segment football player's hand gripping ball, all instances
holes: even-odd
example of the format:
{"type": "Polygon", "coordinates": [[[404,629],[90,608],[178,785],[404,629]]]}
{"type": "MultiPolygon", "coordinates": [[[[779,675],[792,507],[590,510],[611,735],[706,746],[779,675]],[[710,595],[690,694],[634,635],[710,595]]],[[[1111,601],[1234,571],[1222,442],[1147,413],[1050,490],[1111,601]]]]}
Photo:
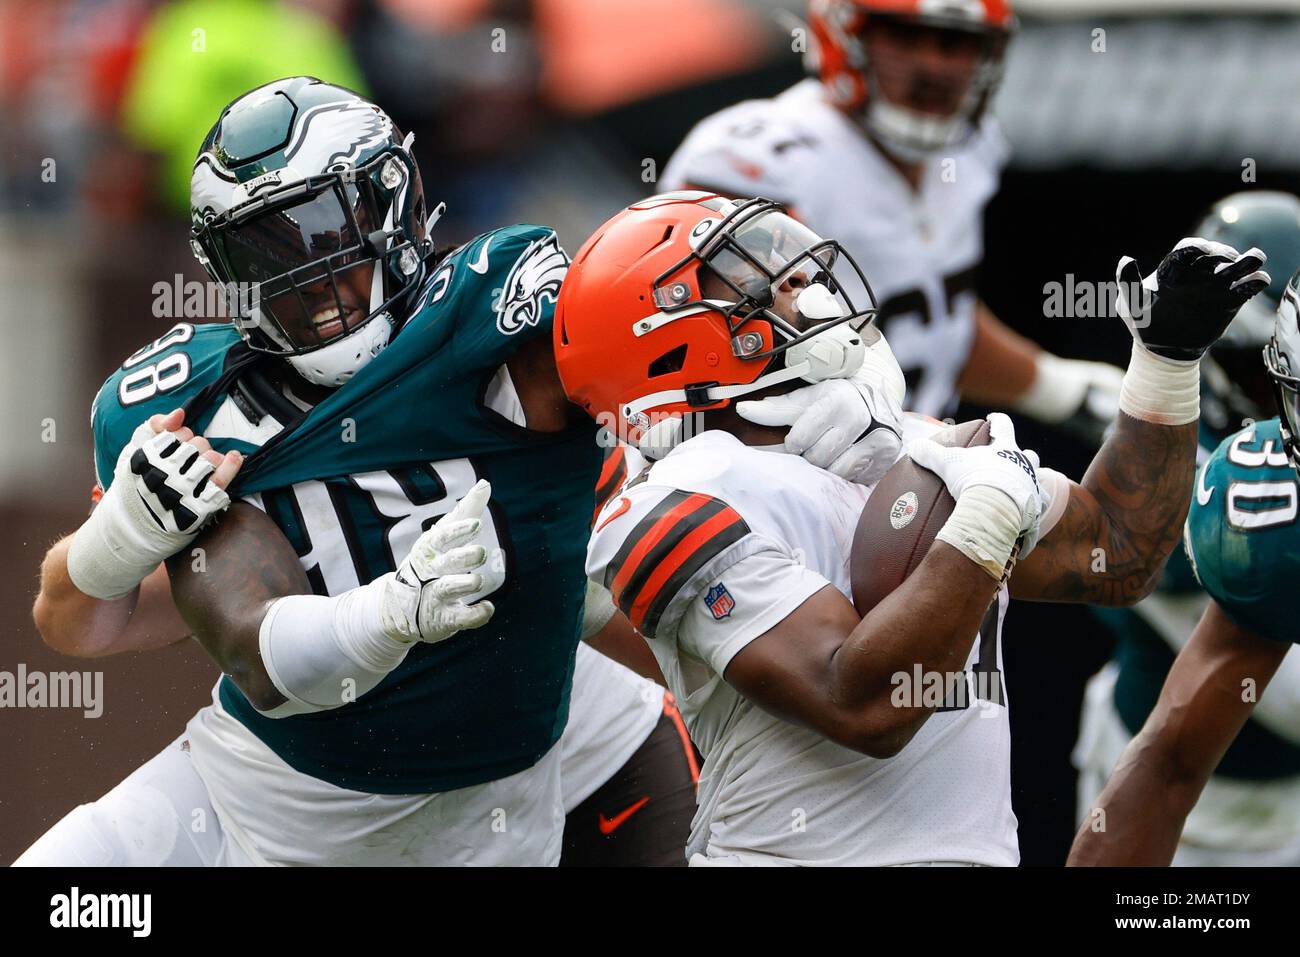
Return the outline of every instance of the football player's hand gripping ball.
{"type": "Polygon", "coordinates": [[[1011,420],[1003,413],[989,414],[990,444],[963,448],[942,446],[930,439],[921,439],[909,444],[907,452],[914,463],[937,474],[957,503],[951,517],[936,537],[953,546],[997,579],[1005,581],[1018,557],[1029,553],[1039,539],[1041,518],[1048,504],[1037,476],[1039,461],[1035,452],[1018,448],[1011,420]]]}
{"type": "Polygon", "coordinates": [[[914,441],[908,447],[908,454],[916,464],[933,472],[941,479],[957,502],[971,489],[982,486],[1002,492],[1014,504],[1019,534],[1035,533],[1043,508],[1043,494],[1037,478],[1039,458],[1033,450],[1021,450],[1016,443],[1014,427],[1009,417],[1002,413],[991,413],[988,417],[990,429],[990,443],[984,446],[958,447],[943,446],[927,438],[914,441]]]}

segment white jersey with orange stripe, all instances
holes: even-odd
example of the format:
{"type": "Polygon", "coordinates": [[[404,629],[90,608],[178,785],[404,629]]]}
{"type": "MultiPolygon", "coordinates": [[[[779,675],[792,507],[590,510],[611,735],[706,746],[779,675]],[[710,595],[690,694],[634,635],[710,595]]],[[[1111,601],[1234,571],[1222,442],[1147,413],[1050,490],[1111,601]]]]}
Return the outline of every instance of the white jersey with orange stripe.
{"type": "Polygon", "coordinates": [[[997,188],[1008,150],[994,122],[987,118],[970,141],[927,160],[918,189],[913,189],[861,127],[827,100],[821,82],[809,78],[773,98],[744,101],[705,118],[688,135],[665,167],[659,186],[667,191],[694,187],[733,196],[763,196],[787,204],[791,212],[824,237],[839,240],[863,268],[880,304],[879,322],[904,373],[908,388],[905,408],[940,417],[955,403],[957,381],[967,361],[974,335],[977,269],[983,257],[983,211],[997,188]]]}
{"type": "MultiPolygon", "coordinates": [[[[872,489],[845,481],[792,455],[744,445],[729,433],[710,431],[688,440],[627,484],[601,509],[589,547],[587,573],[610,588],[617,602],[647,638],[704,759],[689,853],[753,863],[880,865],[936,860],[1012,866],[1018,862],[1016,822],[1010,803],[1010,742],[1005,691],[997,683],[1002,670],[1000,631],[1008,600],[1005,587],[973,642],[965,668],[966,699],[933,716],[904,750],[886,761],[869,757],[769,714],[725,682],[725,669],[734,656],[826,586],[850,596],[849,559],[856,523],[872,489]]],[[[909,439],[938,426],[908,416],[909,439]]],[[[1064,491],[1064,477],[1043,469],[1049,489],[1064,491]]]]}

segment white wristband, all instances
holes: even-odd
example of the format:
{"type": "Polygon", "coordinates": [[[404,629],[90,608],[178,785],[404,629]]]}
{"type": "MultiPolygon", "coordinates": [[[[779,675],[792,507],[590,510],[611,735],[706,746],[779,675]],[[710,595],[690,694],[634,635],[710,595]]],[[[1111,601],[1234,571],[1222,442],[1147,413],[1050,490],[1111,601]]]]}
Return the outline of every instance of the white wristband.
{"type": "Polygon", "coordinates": [[[1035,359],[1035,376],[1030,388],[1015,401],[1013,409],[1044,423],[1053,424],[1063,421],[1078,410],[1088,389],[1089,380],[1079,372],[1076,365],[1053,354],[1044,351],[1038,353],[1035,359]]]}
{"type": "Polygon", "coordinates": [[[74,586],[86,596],[103,600],[115,600],[131,592],[165,559],[192,542],[196,535],[168,532],[160,527],[151,530],[152,541],[141,536],[132,522],[133,516],[125,513],[125,503],[108,497],[119,491],[111,488],[72,538],[67,557],[67,572],[74,586]]]}
{"type": "Polygon", "coordinates": [[[1164,426],[1181,426],[1198,420],[1200,391],[1199,362],[1171,360],[1155,355],[1135,340],[1129,365],[1124,377],[1119,402],[1119,409],[1133,418],[1164,426]]]}
{"type": "Polygon", "coordinates": [[[403,661],[411,645],[388,636],[383,630],[380,611],[388,575],[376,581],[333,598],[311,595],[290,596],[274,601],[260,625],[259,644],[263,664],[272,683],[290,702],[264,713],[272,718],[337,708],[367,694],[403,661]]]}
{"type": "Polygon", "coordinates": [[[1016,544],[1020,536],[1020,513],[1009,495],[991,486],[979,485],[967,489],[958,500],[951,515],[935,538],[955,548],[986,571],[994,580],[1001,581],[1009,574],[1013,561],[1016,544]]]}

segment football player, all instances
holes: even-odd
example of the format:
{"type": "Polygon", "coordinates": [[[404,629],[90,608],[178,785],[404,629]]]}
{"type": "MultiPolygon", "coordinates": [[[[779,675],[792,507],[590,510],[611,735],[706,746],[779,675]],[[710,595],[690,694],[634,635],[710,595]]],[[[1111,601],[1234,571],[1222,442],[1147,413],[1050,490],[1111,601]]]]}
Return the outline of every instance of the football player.
{"type": "Polygon", "coordinates": [[[1017,447],[1009,418],[993,414],[990,446],[943,448],[928,437],[937,426],[914,418],[910,455],[944,481],[957,506],[914,574],[862,618],[853,608],[849,564],[858,519],[872,491],[782,452],[782,433],[741,418],[735,400],[783,391],[797,378],[848,376],[865,363],[890,364],[868,300],[854,295],[867,282],[846,248],[816,235],[767,199],[730,201],[708,193],[673,193],[638,202],[602,225],[575,256],[558,301],[554,331],[558,371],[571,400],[602,421],[617,421],[655,462],[621,488],[597,517],[586,567],[649,642],[704,759],[689,851],[699,864],[1016,864],[1018,852],[1009,778],[1009,730],[998,635],[1009,598],[1128,605],[1148,593],[1180,535],[1195,464],[1199,361],[1245,301],[1268,284],[1261,253],[1185,239],[1145,281],[1127,257],[1119,272],[1134,343],[1117,423],[1081,483],[1071,482],[1017,447]]]}
{"type": "MultiPolygon", "coordinates": [[[[692,755],[661,691],[578,644],[579,633],[632,634],[601,590],[586,587],[582,566],[602,454],[594,430],[567,403],[555,372],[549,334],[554,300],[569,262],[551,229],[517,225],[485,234],[447,254],[432,251],[423,191],[409,145],[379,108],[346,90],[300,76],[255,89],[226,108],[200,150],[193,176],[193,248],[214,279],[231,286],[232,323],[178,326],[130,357],[102,388],[92,414],[102,499],[82,529],[50,549],[34,616],[51,645],[91,653],[155,646],[192,632],[224,670],[213,698],[176,741],[100,801],[75,809],[23,856],[19,863],[412,863],[556,863],[564,810],[583,811],[598,840],[565,841],[578,862],[681,863],[685,818],[693,804],[692,755]]],[[[806,401],[869,405],[861,386],[842,381],[809,388],[806,401]]],[[[855,461],[858,435],[825,436],[833,458],[855,461]]]]}
{"type": "MultiPolygon", "coordinates": [[[[1185,534],[1186,551],[1196,578],[1211,598],[1202,617],[1172,665],[1149,716],[1118,761],[1104,789],[1087,810],[1068,858],[1073,865],[1167,865],[1174,859],[1184,827],[1203,792],[1217,804],[1236,800],[1238,826],[1234,834],[1248,850],[1261,838],[1293,838],[1294,807],[1279,807],[1266,784],[1260,801],[1251,801],[1243,789],[1230,790],[1217,771],[1231,758],[1231,768],[1250,768],[1249,759],[1278,763],[1265,771],[1273,779],[1295,776],[1295,715],[1300,709],[1289,651],[1300,635],[1287,609],[1300,555],[1297,471],[1300,463],[1300,271],[1287,284],[1264,355],[1278,417],[1252,423],[1223,440],[1199,472],[1185,534]],[[1280,668],[1288,672],[1287,680],[1260,699],[1280,668]],[[1206,785],[1215,774],[1213,798],[1206,785]]],[[[1285,852],[1269,860],[1284,864],[1285,852]]]]}
{"type": "MultiPolygon", "coordinates": [[[[200,525],[230,501],[223,489],[239,473],[227,537],[250,522],[240,511],[259,507],[270,532],[243,550],[220,539],[201,543],[212,560],[197,580],[225,590],[223,618],[197,630],[228,674],[179,740],[102,801],[77,809],[24,856],[23,863],[406,862],[553,863],[560,850],[559,800],[576,809],[644,747],[675,747],[676,762],[635,763],[655,804],[612,836],[621,840],[655,817],[673,838],[659,851],[680,858],[681,816],[694,804],[689,762],[661,690],[584,646],[573,656],[584,592],[580,558],[600,458],[590,428],[576,428],[541,388],[551,304],[568,262],[552,231],[528,226],[495,231],[440,259],[430,254],[423,189],[407,142],[377,107],[340,88],[299,77],[257,89],[225,109],[194,165],[194,250],[218,282],[247,284],[233,325],[180,325],[130,357],[102,390],[94,411],[97,471],[105,492],[89,523],[50,555],[37,616],[47,634],[71,636],[98,652],[132,647],[132,633],[113,634],[130,619],[144,642],[172,641],[190,631],[170,608],[166,573],[152,570],[173,552],[183,567],[200,525]],[[297,586],[257,624],[238,620],[239,600],[268,561],[287,553],[297,574],[272,580],[297,586]],[[570,675],[576,668],[575,733],[560,747],[570,675]],[[152,571],[148,606],[132,617],[137,583],[152,571]],[[443,597],[405,620],[414,590],[443,597]],[[465,527],[419,538],[439,517],[465,527]],[[205,833],[190,833],[194,808],[205,810],[205,833]],[[484,630],[450,641],[461,628],[484,630]]],[[[189,568],[173,577],[183,595],[189,568]]]]}
{"type": "MultiPolygon", "coordinates": [[[[914,0],[810,0],[807,17],[815,54],[809,60],[813,76],[774,98],[740,103],[703,120],[686,138],[663,171],[664,189],[698,188],[729,196],[771,196],[821,234],[834,236],[865,265],[880,302],[878,320],[905,374],[908,409],[939,418],[949,414],[959,397],[1069,427],[1099,443],[1104,428],[1113,419],[1122,373],[1112,365],[1055,357],[1000,323],[976,295],[976,276],[982,257],[982,210],[997,189],[1006,149],[987,109],[1001,76],[1004,53],[1016,21],[1008,0],[982,0],[945,4],[914,0]]],[[[760,414],[761,424],[777,424],[771,414],[760,414]]]]}
{"type": "MultiPolygon", "coordinates": [[[[1296,865],[1300,859],[1300,650],[1292,649],[1271,681],[1269,696],[1257,707],[1219,763],[1187,820],[1173,864],[1203,866],[1296,865]]],[[[1131,609],[1096,609],[1118,638],[1114,659],[1090,681],[1080,724],[1080,735],[1074,758],[1079,771],[1079,814],[1088,815],[1122,752],[1150,714],[1177,652],[1187,641],[1208,603],[1181,548],[1171,555],[1156,592],[1131,609]]],[[[1277,272],[1271,287],[1248,302],[1203,360],[1198,465],[1209,459],[1221,442],[1250,424],[1272,417],[1271,381],[1259,354],[1272,336],[1274,317],[1286,287],[1285,273],[1277,272]]],[[[1215,204],[1194,233],[1239,248],[1260,247],[1280,269],[1300,262],[1300,198],[1287,193],[1256,191],[1229,195],[1215,204]]]]}

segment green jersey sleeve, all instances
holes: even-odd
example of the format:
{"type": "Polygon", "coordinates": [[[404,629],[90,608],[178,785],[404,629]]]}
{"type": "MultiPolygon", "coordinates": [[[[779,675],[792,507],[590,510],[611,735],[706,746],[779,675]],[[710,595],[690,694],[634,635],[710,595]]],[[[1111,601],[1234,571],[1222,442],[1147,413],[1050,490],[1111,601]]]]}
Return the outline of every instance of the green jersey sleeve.
{"type": "Polygon", "coordinates": [[[1185,529],[1185,546],[1199,582],[1233,621],[1263,637],[1290,642],[1300,641],[1300,627],[1290,607],[1290,590],[1300,577],[1300,527],[1297,523],[1297,475],[1283,448],[1277,419],[1257,423],[1225,439],[1200,470],[1185,529]]]}
{"type": "Polygon", "coordinates": [[[94,436],[96,473],[100,487],[106,490],[110,486],[118,457],[137,427],[154,414],[168,412],[180,406],[221,375],[229,349],[240,341],[238,334],[229,323],[196,325],[183,322],[172,327],[166,334],[135,352],[103,384],[92,405],[92,431],[94,436]]]}
{"type": "MultiPolygon", "coordinates": [[[[456,363],[468,372],[499,367],[525,342],[539,336],[551,334],[556,299],[570,261],[552,228],[519,224],[480,235],[443,260],[425,291],[421,312],[427,311],[434,322],[444,315],[456,317],[452,343],[456,363]]],[[[417,312],[416,323],[425,318],[417,312]]]]}

